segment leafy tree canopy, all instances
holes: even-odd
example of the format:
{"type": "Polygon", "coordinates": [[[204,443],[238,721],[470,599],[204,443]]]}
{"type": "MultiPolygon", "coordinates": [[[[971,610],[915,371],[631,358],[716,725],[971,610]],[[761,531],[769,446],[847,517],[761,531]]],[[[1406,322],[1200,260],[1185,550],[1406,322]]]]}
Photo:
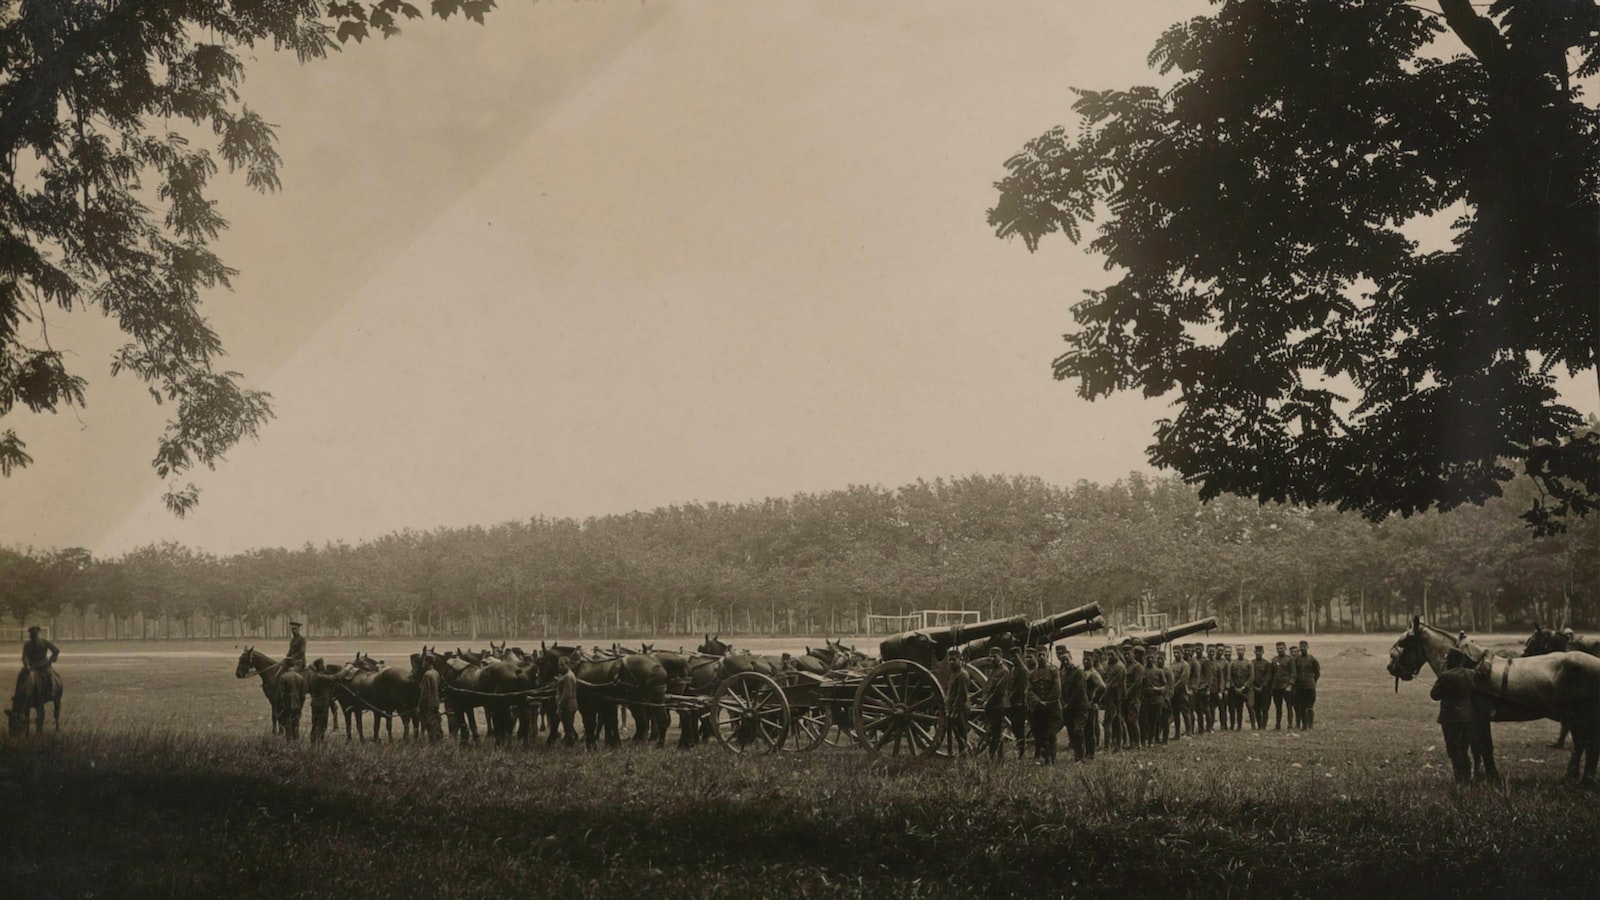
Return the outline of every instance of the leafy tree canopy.
{"type": "Polygon", "coordinates": [[[1267,500],[1333,504],[1373,517],[1474,503],[1499,494],[1517,461],[1541,488],[1526,518],[1545,530],[1600,507],[1600,441],[1558,397],[1551,373],[1596,367],[1600,325],[1600,121],[1580,82],[1600,71],[1600,5],[1590,0],[1440,0],[1435,7],[1392,0],[1233,0],[1165,32],[1148,57],[1152,67],[1177,79],[1171,87],[1075,91],[1079,129],[1050,129],[1009,160],[988,220],[1002,238],[1020,236],[1030,250],[1057,232],[1103,256],[1115,282],[1086,292],[1053,372],[1091,400],[1122,389],[1175,398],[1177,414],[1158,423],[1150,459],[1200,485],[1204,497],[1234,492],[1267,500]],[[1431,221],[1451,224],[1449,248],[1429,250],[1416,240],[1417,226],[1431,221]]]}
{"type": "MultiPolygon", "coordinates": [[[[0,417],[19,406],[42,413],[85,404],[87,381],[69,369],[65,353],[49,341],[48,316],[87,307],[113,319],[128,339],[111,360],[112,373],[128,372],[147,384],[155,400],[174,409],[152,462],[161,479],[174,479],[197,464],[212,467],[231,446],[257,431],[272,415],[269,395],[243,387],[240,374],[216,367],[224,347],[199,310],[204,295],[236,275],[209,247],[227,224],[207,195],[208,184],[223,164],[260,192],[279,188],[273,126],[242,102],[243,56],[261,45],[295,53],[301,61],[323,57],[346,41],[398,34],[397,20],[424,15],[416,5],[400,0],[0,0],[0,417]]],[[[495,0],[431,0],[430,12],[446,20],[456,14],[480,23],[495,0]]],[[[10,428],[0,432],[0,476],[32,462],[22,439],[10,428]]],[[[172,485],[166,504],[180,515],[198,500],[195,487],[172,485]]]]}

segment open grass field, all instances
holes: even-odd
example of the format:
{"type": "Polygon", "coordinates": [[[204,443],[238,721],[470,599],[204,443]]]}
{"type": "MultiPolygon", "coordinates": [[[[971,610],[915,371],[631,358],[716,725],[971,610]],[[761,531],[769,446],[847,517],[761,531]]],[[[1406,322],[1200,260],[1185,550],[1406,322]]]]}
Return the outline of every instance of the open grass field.
{"type": "MultiPolygon", "coordinates": [[[[1324,671],[1315,732],[1213,733],[1159,748],[1042,769],[1011,759],[876,763],[855,747],[745,759],[711,744],[688,752],[627,746],[616,752],[390,744],[289,745],[268,737],[267,707],[256,681],[235,681],[233,643],[66,645],[60,669],[66,682],[62,735],[0,750],[0,895],[23,897],[236,896],[625,896],[1078,896],[1137,893],[1219,896],[1594,896],[1594,852],[1600,837],[1596,795],[1562,783],[1566,753],[1549,749],[1554,723],[1500,725],[1495,734],[1505,788],[1452,788],[1425,676],[1396,693],[1383,667],[1391,637],[1317,638],[1324,671]]],[[[399,662],[411,645],[313,643],[312,654],[345,660],[359,648],[399,662]]]]}

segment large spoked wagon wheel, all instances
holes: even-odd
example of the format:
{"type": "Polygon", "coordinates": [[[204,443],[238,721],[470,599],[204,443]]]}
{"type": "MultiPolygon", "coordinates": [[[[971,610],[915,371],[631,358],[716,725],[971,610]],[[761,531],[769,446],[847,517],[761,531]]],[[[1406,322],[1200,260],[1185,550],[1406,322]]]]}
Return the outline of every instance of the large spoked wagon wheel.
{"type": "Polygon", "coordinates": [[[775,751],[785,742],[790,726],[790,708],[782,689],[774,680],[758,672],[746,671],[732,676],[721,683],[714,694],[711,712],[713,730],[719,742],[727,749],[737,753],[769,753],[775,751]]]}
{"type": "Polygon", "coordinates": [[[860,744],[872,754],[927,756],[937,751],[945,732],[945,691],[931,672],[920,664],[905,660],[892,660],[881,664],[871,671],[858,689],[853,707],[855,730],[860,744]]]}
{"type": "Polygon", "coordinates": [[[791,729],[780,750],[794,752],[805,752],[815,750],[825,742],[834,726],[830,712],[826,706],[813,705],[796,707],[791,706],[791,729]]]}

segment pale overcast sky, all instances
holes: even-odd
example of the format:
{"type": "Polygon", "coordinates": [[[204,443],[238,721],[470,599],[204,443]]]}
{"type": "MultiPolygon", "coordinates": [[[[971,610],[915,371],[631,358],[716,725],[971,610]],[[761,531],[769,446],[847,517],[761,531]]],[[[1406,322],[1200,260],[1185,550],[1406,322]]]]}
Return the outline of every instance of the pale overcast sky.
{"type": "Polygon", "coordinates": [[[224,363],[274,395],[278,418],[215,473],[197,473],[202,504],[183,521],[166,514],[150,461],[165,415],[133,380],[105,376],[113,334],[88,316],[50,326],[91,384],[88,410],[43,419],[9,416],[38,461],[0,485],[0,543],[88,547],[106,555],[167,538],[220,553],[545,515],[582,517],[695,500],[730,501],[978,472],[1108,481],[1140,468],[1162,405],[1124,396],[1088,405],[1048,370],[1082,289],[1107,282],[1099,261],[1060,240],[1034,254],[993,237],[983,218],[1005,158],[1051,125],[1071,123],[1069,86],[1118,87],[1156,79],[1142,61],[1162,28],[1210,8],[1203,0],[1054,0],[1050,2],[800,2],[502,2],[484,25],[430,20],[308,66],[263,51],[244,88],[249,104],[279,126],[284,192],[260,198],[232,183],[218,194],[233,226],[219,249],[242,276],[206,306],[232,354],[224,363]]]}

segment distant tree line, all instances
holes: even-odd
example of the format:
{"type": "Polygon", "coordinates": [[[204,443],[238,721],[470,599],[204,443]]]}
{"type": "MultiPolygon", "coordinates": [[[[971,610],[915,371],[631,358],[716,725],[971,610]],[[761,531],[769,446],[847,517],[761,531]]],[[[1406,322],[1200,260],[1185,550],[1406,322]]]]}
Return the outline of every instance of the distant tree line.
{"type": "Polygon", "coordinates": [[[0,549],[0,607],[18,622],[43,621],[64,638],[268,637],[281,635],[289,618],[304,620],[314,634],[348,636],[617,638],[653,634],[842,634],[863,632],[864,616],[936,608],[1037,616],[1096,600],[1116,625],[1146,613],[1166,613],[1173,624],[1214,614],[1227,630],[1308,632],[1395,629],[1413,613],[1474,631],[1565,621],[1592,627],[1600,610],[1600,518],[1581,519],[1566,533],[1536,538],[1519,518],[1536,488],[1525,479],[1483,506],[1374,522],[1326,507],[1306,509],[1223,496],[1204,504],[1182,480],[1132,475],[1107,486],[1083,481],[1065,488],[1027,477],[970,477],[912,484],[899,488],[864,487],[738,504],[694,503],[580,521],[540,517],[485,527],[396,532],[353,546],[341,543],[215,556],[170,542],[146,546],[116,558],[98,559],[85,550],[0,549]]]}

